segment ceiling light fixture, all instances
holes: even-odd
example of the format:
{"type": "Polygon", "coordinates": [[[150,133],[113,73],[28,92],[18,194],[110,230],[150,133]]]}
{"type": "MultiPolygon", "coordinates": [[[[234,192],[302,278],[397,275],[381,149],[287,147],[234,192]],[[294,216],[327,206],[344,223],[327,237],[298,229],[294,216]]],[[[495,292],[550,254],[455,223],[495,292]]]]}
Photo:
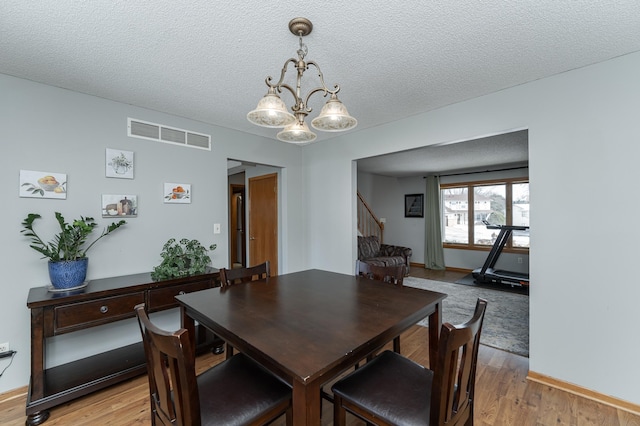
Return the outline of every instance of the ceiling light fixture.
{"type": "Polygon", "coordinates": [[[331,132],[344,131],[353,128],[357,125],[357,120],[348,114],[347,109],[337,96],[340,89],[338,85],[334,85],[334,90],[328,89],[324,82],[324,77],[318,64],[313,61],[303,61],[308,51],[307,47],[302,41],[302,37],[311,33],[313,26],[307,18],[294,18],[289,23],[289,28],[291,32],[299,37],[300,46],[297,52],[298,58],[289,58],[284,64],[279,81],[273,85],[271,76],[267,77],[265,81],[268,87],[268,92],[259,102],[257,108],[247,114],[247,119],[254,124],[265,127],[275,128],[284,127],[277,135],[278,139],[285,142],[304,144],[313,142],[316,138],[316,134],[311,131],[305,122],[305,118],[312,110],[308,105],[308,101],[313,94],[323,91],[323,96],[331,95],[329,99],[323,107],[318,117],[314,118],[311,122],[312,127],[319,130],[331,132]],[[321,86],[313,89],[303,99],[301,95],[301,82],[303,74],[312,64],[317,70],[321,86]],[[295,89],[283,81],[290,62],[297,70],[297,76],[295,89]],[[293,95],[295,103],[291,108],[293,114],[289,113],[283,100],[279,97],[278,93],[282,93],[282,89],[286,89],[293,95]]]}

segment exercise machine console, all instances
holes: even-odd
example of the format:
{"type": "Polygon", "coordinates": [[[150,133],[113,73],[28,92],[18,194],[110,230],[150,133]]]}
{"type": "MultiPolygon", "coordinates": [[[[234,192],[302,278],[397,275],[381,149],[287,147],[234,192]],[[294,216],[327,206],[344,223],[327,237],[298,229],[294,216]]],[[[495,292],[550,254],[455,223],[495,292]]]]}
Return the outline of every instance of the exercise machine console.
{"type": "Polygon", "coordinates": [[[477,283],[508,283],[512,285],[529,286],[529,274],[515,272],[503,270],[496,270],[494,267],[506,243],[509,239],[513,231],[524,231],[529,230],[529,226],[494,225],[489,224],[486,220],[483,221],[488,229],[500,229],[499,234],[491,249],[487,258],[483,266],[474,270],[472,274],[477,283]]]}

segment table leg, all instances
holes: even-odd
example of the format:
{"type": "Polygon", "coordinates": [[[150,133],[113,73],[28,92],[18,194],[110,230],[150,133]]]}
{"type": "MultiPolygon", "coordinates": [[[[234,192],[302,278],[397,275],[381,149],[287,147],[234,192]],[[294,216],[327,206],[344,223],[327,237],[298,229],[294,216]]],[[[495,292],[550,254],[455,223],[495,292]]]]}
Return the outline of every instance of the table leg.
{"type": "Polygon", "coordinates": [[[195,332],[195,323],[193,319],[186,313],[186,309],[182,306],[180,307],[181,315],[181,327],[187,330],[191,340],[193,353],[195,354],[196,346],[196,340],[197,340],[195,332]]]}
{"type": "Polygon", "coordinates": [[[429,317],[428,323],[429,325],[428,329],[429,335],[429,362],[431,370],[435,370],[437,361],[438,353],[438,348],[439,336],[440,330],[442,326],[442,303],[437,303],[434,311],[429,317]]]}
{"type": "Polygon", "coordinates": [[[320,383],[304,383],[294,379],[292,397],[293,395],[293,424],[297,426],[299,425],[316,426],[320,425],[321,404],[320,383]]]}

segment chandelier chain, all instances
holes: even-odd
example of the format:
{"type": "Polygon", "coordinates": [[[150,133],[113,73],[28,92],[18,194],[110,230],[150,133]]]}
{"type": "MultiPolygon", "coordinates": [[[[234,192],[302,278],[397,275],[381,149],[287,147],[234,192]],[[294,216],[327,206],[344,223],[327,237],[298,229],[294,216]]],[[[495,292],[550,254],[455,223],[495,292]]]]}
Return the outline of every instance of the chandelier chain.
{"type": "Polygon", "coordinates": [[[308,49],[306,45],[306,44],[303,43],[302,35],[300,33],[299,38],[299,50],[298,48],[297,53],[298,55],[300,60],[303,60],[307,54],[308,53],[308,49]]]}

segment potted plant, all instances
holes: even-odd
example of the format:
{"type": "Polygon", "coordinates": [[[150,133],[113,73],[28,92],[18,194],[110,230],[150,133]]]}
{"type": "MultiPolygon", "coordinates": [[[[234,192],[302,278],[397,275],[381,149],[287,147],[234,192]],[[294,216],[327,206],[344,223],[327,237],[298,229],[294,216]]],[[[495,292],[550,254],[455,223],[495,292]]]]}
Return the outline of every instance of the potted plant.
{"type": "Polygon", "coordinates": [[[200,244],[198,240],[181,239],[178,243],[174,238],[170,238],[164,245],[161,253],[162,261],[158,266],[154,267],[151,278],[155,281],[194,275],[206,273],[206,268],[211,264],[211,259],[207,253],[216,249],[216,244],[210,245],[208,249],[200,244]]]}
{"type": "Polygon", "coordinates": [[[26,237],[30,237],[30,247],[42,254],[44,258],[48,258],[49,275],[54,289],[67,289],[79,286],[85,281],[88,262],[87,253],[92,246],[98,241],[126,223],[125,219],[115,222],[105,228],[100,236],[87,245],[88,239],[93,230],[98,226],[91,217],[81,217],[68,224],[60,212],[55,212],[55,216],[60,228],[60,232],[54,236],[50,242],[43,241],[33,228],[34,222],[42,216],[38,214],[30,213],[22,223],[23,228],[22,232],[26,237]]]}

